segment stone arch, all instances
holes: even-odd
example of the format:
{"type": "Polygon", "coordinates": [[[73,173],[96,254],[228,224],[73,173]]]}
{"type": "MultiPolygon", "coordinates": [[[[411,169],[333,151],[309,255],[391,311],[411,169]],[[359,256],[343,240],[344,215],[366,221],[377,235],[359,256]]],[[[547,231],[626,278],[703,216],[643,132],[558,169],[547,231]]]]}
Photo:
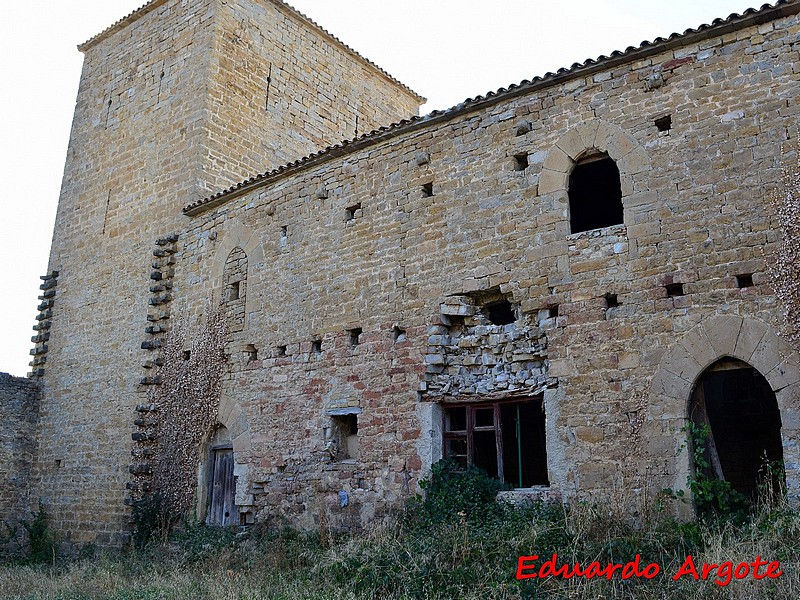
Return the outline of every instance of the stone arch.
{"type": "Polygon", "coordinates": [[[595,153],[604,153],[614,160],[619,171],[625,224],[632,224],[634,209],[641,206],[654,204],[656,197],[656,192],[650,192],[637,175],[650,170],[651,164],[647,152],[630,134],[617,125],[598,119],[592,119],[569,129],[548,152],[545,158],[539,181],[539,196],[549,196],[554,206],[562,210],[568,224],[569,221],[569,204],[568,195],[569,177],[576,164],[585,155],[595,153]]]}
{"type": "MultiPolygon", "coordinates": [[[[265,262],[265,257],[262,242],[258,234],[235,218],[230,218],[217,230],[217,240],[209,275],[213,288],[212,299],[216,305],[224,301],[225,286],[223,277],[227,261],[233,251],[237,248],[241,249],[247,256],[247,279],[252,290],[253,279],[251,274],[265,262]]],[[[244,328],[248,325],[248,316],[255,310],[254,301],[255,294],[246,294],[244,305],[245,315],[244,328]]]]}
{"type": "Polygon", "coordinates": [[[800,358],[788,343],[778,335],[770,325],[758,319],[731,315],[718,315],[704,320],[687,332],[664,353],[651,382],[647,419],[647,440],[651,447],[651,456],[658,456],[669,450],[669,437],[677,459],[673,469],[674,479],[670,487],[683,489],[689,472],[688,452],[676,452],[686,437],[680,431],[688,417],[689,403],[696,381],[707,368],[721,358],[730,357],[749,364],[764,376],[775,395],[782,421],[781,435],[789,499],[797,505],[800,499],[800,358]]]}

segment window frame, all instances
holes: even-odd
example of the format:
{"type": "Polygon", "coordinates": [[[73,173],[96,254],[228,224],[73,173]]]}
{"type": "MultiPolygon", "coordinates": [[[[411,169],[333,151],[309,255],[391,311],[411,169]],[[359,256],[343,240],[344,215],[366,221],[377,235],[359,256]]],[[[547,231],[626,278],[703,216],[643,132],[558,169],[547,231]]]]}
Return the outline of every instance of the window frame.
{"type": "MultiPolygon", "coordinates": [[[[442,458],[466,457],[467,466],[474,464],[474,432],[493,432],[495,437],[497,472],[497,477],[501,482],[506,482],[503,462],[504,446],[501,407],[506,406],[511,406],[539,401],[544,410],[544,400],[542,396],[526,398],[516,398],[482,402],[458,403],[448,403],[442,405],[442,458]],[[465,430],[449,430],[448,425],[448,411],[465,408],[465,430]],[[476,425],[475,415],[477,410],[484,410],[492,408],[493,422],[492,426],[476,425]],[[464,440],[466,444],[466,455],[448,452],[448,442],[452,440],[464,440]]],[[[527,487],[516,487],[513,489],[528,489],[532,487],[544,486],[546,484],[533,484],[527,487]]],[[[545,452],[544,458],[545,468],[547,467],[547,457],[545,452]]]]}

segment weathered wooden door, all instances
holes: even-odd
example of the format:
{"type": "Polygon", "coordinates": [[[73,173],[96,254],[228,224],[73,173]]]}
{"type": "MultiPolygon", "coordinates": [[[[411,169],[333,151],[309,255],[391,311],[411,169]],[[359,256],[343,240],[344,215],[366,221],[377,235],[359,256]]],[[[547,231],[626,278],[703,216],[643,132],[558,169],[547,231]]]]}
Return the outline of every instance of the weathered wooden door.
{"type": "Polygon", "coordinates": [[[229,448],[212,449],[209,498],[209,508],[206,520],[206,524],[226,526],[237,523],[233,520],[236,514],[235,507],[235,487],[233,450],[229,448]]]}

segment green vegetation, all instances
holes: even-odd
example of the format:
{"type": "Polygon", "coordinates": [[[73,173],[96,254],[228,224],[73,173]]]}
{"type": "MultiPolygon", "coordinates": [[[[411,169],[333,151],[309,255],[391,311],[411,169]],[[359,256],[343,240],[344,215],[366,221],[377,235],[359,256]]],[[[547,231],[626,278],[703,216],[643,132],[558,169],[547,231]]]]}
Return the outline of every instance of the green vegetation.
{"type": "Polygon", "coordinates": [[[310,532],[256,528],[242,534],[233,529],[212,529],[193,522],[163,542],[157,534],[141,549],[118,555],[100,555],[40,565],[10,564],[0,568],[0,597],[36,600],[45,598],[74,599],[294,599],[411,598],[538,599],[769,598],[773,600],[795,600],[800,594],[800,515],[781,502],[770,501],[740,524],[726,519],[681,523],[659,513],[641,515],[638,528],[614,505],[576,504],[570,507],[543,503],[519,509],[493,500],[499,483],[472,469],[460,471],[451,463],[440,463],[426,484],[427,497],[410,502],[405,512],[361,532],[337,533],[325,530],[310,532]],[[571,578],[555,577],[516,580],[519,555],[538,555],[543,562],[557,552],[559,564],[624,563],[640,555],[640,564],[657,563],[661,573],[652,579],[638,578],[571,578]],[[696,563],[751,562],[759,555],[766,561],[780,560],[783,575],[769,580],[733,579],[728,586],[719,586],[712,575],[707,581],[696,581],[688,575],[675,582],[672,577],[690,554],[696,563]]]}

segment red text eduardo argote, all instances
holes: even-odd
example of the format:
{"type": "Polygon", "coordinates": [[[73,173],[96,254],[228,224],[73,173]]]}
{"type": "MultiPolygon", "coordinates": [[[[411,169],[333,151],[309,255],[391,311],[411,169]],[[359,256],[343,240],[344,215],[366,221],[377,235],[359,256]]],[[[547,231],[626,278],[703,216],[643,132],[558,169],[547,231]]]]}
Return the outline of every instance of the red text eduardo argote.
{"type": "MultiPolygon", "coordinates": [[[[656,563],[642,564],[641,557],[638,553],[633,560],[626,563],[600,563],[595,561],[582,565],[577,562],[573,564],[559,563],[558,556],[555,552],[551,558],[539,562],[539,555],[519,556],[516,578],[520,580],[536,578],[559,577],[565,579],[576,577],[588,579],[601,578],[612,579],[615,575],[624,580],[634,578],[652,579],[661,573],[661,567],[656,563]]],[[[750,577],[756,580],[778,578],[783,574],[778,561],[767,561],[758,556],[752,561],[735,563],[726,561],[719,564],[713,563],[696,564],[694,558],[689,554],[678,570],[671,576],[674,581],[688,576],[696,580],[705,580],[712,579],[718,585],[725,587],[734,579],[744,579],[750,577]]]]}

